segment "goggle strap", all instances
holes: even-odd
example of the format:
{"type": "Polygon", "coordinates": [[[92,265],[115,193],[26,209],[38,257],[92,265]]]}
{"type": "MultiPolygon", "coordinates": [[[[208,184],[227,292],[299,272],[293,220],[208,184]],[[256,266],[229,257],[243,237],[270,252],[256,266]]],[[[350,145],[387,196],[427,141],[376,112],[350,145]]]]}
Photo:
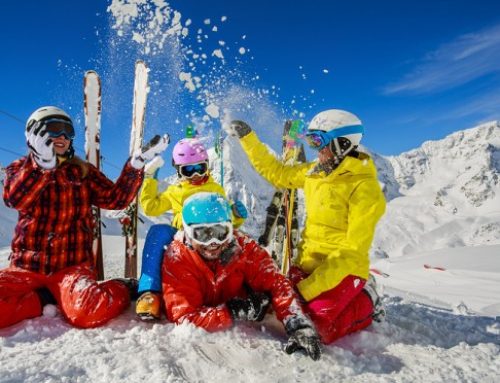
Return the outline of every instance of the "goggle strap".
{"type": "Polygon", "coordinates": [[[363,134],[364,132],[364,127],[361,125],[352,125],[348,126],[344,126],[344,127],[332,130],[333,131],[326,132],[329,137],[333,139],[336,138],[352,134],[363,134]]]}
{"type": "Polygon", "coordinates": [[[43,120],[42,121],[47,124],[49,123],[56,122],[63,123],[67,125],[69,125],[73,127],[73,124],[69,121],[66,119],[61,118],[57,118],[53,117],[55,118],[50,118],[43,120]]]}

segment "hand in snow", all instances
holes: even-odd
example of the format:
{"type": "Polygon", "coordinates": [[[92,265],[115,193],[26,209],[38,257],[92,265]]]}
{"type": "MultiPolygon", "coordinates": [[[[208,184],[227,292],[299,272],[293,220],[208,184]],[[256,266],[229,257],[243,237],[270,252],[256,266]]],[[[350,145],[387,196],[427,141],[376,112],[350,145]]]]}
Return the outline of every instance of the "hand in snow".
{"type": "Polygon", "coordinates": [[[285,350],[289,355],[298,351],[302,351],[314,360],[319,360],[321,355],[320,339],[319,338],[314,327],[310,321],[304,317],[296,317],[288,320],[285,325],[286,330],[289,335],[288,343],[285,347],[285,350]]]}
{"type": "Polygon", "coordinates": [[[321,353],[320,342],[318,337],[314,329],[310,328],[297,329],[289,338],[285,350],[289,355],[293,353],[300,350],[304,351],[306,355],[310,356],[315,361],[320,359],[321,353]]]}
{"type": "Polygon", "coordinates": [[[262,321],[266,314],[270,303],[270,299],[268,295],[264,293],[252,293],[249,297],[245,299],[239,298],[234,298],[228,301],[226,304],[231,313],[232,317],[237,320],[256,321],[262,321]]]}
{"type": "Polygon", "coordinates": [[[248,217],[248,212],[245,206],[241,201],[237,200],[231,205],[232,212],[235,217],[245,219],[248,217]]]}
{"type": "Polygon", "coordinates": [[[251,128],[246,122],[238,120],[234,120],[229,124],[223,124],[223,127],[227,134],[236,137],[241,138],[249,134],[252,130],[251,128]]]}
{"type": "Polygon", "coordinates": [[[55,168],[56,164],[56,152],[55,154],[53,143],[45,129],[46,126],[44,122],[37,121],[28,126],[25,132],[28,147],[32,153],[37,164],[47,170],[55,168]]]}
{"type": "Polygon", "coordinates": [[[147,161],[151,160],[165,151],[168,146],[170,139],[168,134],[164,134],[163,136],[156,135],[142,148],[135,151],[132,156],[131,163],[132,166],[137,169],[142,169],[147,161]]]}

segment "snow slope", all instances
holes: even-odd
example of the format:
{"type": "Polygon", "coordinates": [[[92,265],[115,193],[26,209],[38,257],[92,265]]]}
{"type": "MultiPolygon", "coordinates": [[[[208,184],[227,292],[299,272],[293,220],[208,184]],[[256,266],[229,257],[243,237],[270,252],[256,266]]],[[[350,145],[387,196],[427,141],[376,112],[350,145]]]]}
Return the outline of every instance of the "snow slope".
{"type": "MultiPolygon", "coordinates": [[[[454,251],[442,252],[437,262],[446,266],[449,271],[424,270],[432,276],[426,284],[418,259],[401,257],[389,265],[376,265],[391,273],[390,277],[377,279],[387,285],[384,299],[388,313],[387,321],[345,338],[332,345],[323,347],[323,357],[316,363],[302,355],[286,355],[283,350],[286,338],[280,323],[268,314],[263,324],[251,325],[240,324],[226,332],[209,334],[188,325],[176,326],[165,321],[154,324],[138,322],[131,308],[123,315],[99,329],[81,330],[68,327],[54,306],[46,306],[44,316],[0,330],[0,382],[196,382],[301,382],[496,382],[500,373],[500,319],[440,307],[455,305],[452,294],[437,294],[437,290],[452,291],[460,285],[461,299],[469,309],[485,308],[483,298],[493,302],[497,294],[500,274],[494,255],[500,250],[497,246],[473,268],[468,260],[479,257],[474,248],[467,248],[457,258],[454,251]],[[485,288],[476,282],[488,274],[485,288]]],[[[109,277],[121,275],[123,264],[123,239],[119,237],[105,237],[105,267],[109,277]]],[[[6,265],[6,250],[2,250],[0,268],[6,265]]]]}

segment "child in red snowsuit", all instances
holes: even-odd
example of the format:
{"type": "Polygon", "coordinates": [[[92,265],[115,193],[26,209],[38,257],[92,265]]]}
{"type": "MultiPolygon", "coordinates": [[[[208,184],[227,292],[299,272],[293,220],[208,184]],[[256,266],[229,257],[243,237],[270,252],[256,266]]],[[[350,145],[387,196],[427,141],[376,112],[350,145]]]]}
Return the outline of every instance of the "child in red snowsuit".
{"type": "Polygon", "coordinates": [[[304,315],[290,281],[279,272],[269,254],[254,241],[247,236],[233,229],[231,221],[231,209],[229,203],[220,194],[200,192],[190,197],[185,201],[182,212],[184,231],[178,234],[165,253],[162,270],[162,291],[168,319],[176,323],[188,322],[211,332],[227,329],[233,325],[235,321],[261,321],[267,311],[269,303],[272,303],[276,316],[284,325],[290,339],[285,349],[289,354],[301,349],[314,360],[319,359],[321,354],[319,338],[310,320],[304,315]]]}

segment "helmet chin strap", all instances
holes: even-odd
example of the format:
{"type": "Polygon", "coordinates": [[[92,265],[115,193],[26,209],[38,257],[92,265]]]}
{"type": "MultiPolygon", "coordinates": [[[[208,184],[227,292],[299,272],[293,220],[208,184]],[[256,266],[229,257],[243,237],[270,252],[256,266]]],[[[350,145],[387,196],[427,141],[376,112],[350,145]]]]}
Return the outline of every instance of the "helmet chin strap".
{"type": "Polygon", "coordinates": [[[328,150],[330,155],[327,159],[319,163],[317,167],[317,171],[324,171],[327,175],[333,172],[337,168],[347,155],[349,153],[356,147],[349,141],[347,148],[342,148],[338,138],[334,138],[323,150],[328,150]]]}
{"type": "Polygon", "coordinates": [[[189,179],[185,179],[185,180],[189,181],[190,184],[198,186],[203,184],[207,182],[209,177],[209,176],[207,173],[204,177],[197,181],[194,181],[189,179]]]}

